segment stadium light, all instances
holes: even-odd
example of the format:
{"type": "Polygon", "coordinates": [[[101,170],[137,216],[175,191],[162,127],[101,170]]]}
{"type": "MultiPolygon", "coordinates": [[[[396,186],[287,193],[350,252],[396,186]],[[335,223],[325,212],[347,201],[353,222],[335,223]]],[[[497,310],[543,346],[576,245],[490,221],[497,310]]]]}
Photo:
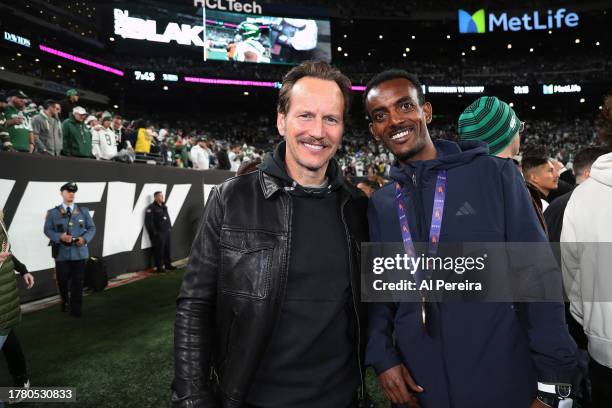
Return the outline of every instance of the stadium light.
{"type": "Polygon", "coordinates": [[[167,91],[169,89],[168,86],[164,85],[163,88],[163,90],[167,91]]]}
{"type": "Polygon", "coordinates": [[[472,51],[475,51],[476,50],[476,46],[474,45],[472,45],[471,48],[472,51]]]}
{"type": "Polygon", "coordinates": [[[115,109],[118,109],[119,108],[118,105],[113,105],[114,110],[115,109]]]}
{"type": "Polygon", "coordinates": [[[579,44],[581,42],[580,38],[576,38],[575,41],[576,44],[579,44]]]}
{"type": "Polygon", "coordinates": [[[507,48],[510,49],[512,49],[512,44],[508,43],[510,44],[507,44],[507,48]]]}
{"type": "Polygon", "coordinates": [[[600,44],[600,42],[598,41],[594,44],[597,46],[601,45],[600,44]]]}
{"type": "Polygon", "coordinates": [[[552,34],[552,30],[548,30],[548,33],[549,35],[552,34]]]}
{"type": "Polygon", "coordinates": [[[110,37],[109,40],[110,42],[114,42],[115,41],[114,37],[110,37]]]}
{"type": "Polygon", "coordinates": [[[531,53],[535,52],[534,51],[534,48],[530,48],[529,51],[531,53]]]}
{"type": "Polygon", "coordinates": [[[511,101],[508,105],[510,106],[508,107],[514,107],[514,103],[512,102],[511,101]]]}
{"type": "Polygon", "coordinates": [[[100,70],[104,71],[120,76],[124,76],[124,72],[120,70],[82,58],[51,48],[41,44],[39,45],[39,49],[44,52],[78,63],[100,70]]]}
{"type": "Polygon", "coordinates": [[[57,66],[58,69],[61,69],[62,67],[59,63],[57,66]]]}
{"type": "Polygon", "coordinates": [[[410,48],[406,48],[405,50],[406,52],[410,52],[410,48]]]}
{"type": "Polygon", "coordinates": [[[379,39],[383,40],[381,39],[383,39],[383,35],[379,35],[379,39]]]}
{"type": "Polygon", "coordinates": [[[371,56],[371,52],[368,52],[368,56],[371,56]]]}
{"type": "Polygon", "coordinates": [[[446,38],[450,40],[451,38],[451,36],[447,34],[446,37],[446,38]]]}
{"type": "Polygon", "coordinates": [[[413,35],[411,37],[413,40],[417,38],[415,37],[417,36],[413,35]]]}
{"type": "MultiPolygon", "coordinates": [[[[601,105],[598,107],[600,111],[601,109],[602,111],[603,107],[601,105]]],[[[3,67],[2,68],[3,70],[3,67]]]]}
{"type": "Polygon", "coordinates": [[[581,98],[580,101],[580,103],[585,103],[585,98],[581,98]]]}
{"type": "Polygon", "coordinates": [[[347,38],[347,34],[344,34],[343,37],[346,38],[347,38]]]}
{"type": "Polygon", "coordinates": [[[246,92],[243,92],[244,97],[245,96],[249,96],[249,92],[248,91],[244,91],[246,92]]]}
{"type": "Polygon", "coordinates": [[[75,73],[76,73],[76,69],[72,69],[72,72],[75,73]]]}
{"type": "Polygon", "coordinates": [[[342,47],[340,46],[338,46],[337,49],[338,52],[341,52],[342,51],[342,47]]]}
{"type": "Polygon", "coordinates": [[[35,62],[38,62],[41,61],[37,58],[36,57],[35,62]]]}
{"type": "Polygon", "coordinates": [[[465,52],[462,52],[461,55],[464,56],[465,56],[465,52]]]}
{"type": "Polygon", "coordinates": [[[346,57],[348,57],[348,53],[345,52],[344,55],[346,57]]]}
{"type": "Polygon", "coordinates": [[[404,58],[405,57],[408,55],[405,53],[402,54],[404,58]]]}
{"type": "Polygon", "coordinates": [[[536,108],[535,104],[534,106],[531,107],[532,110],[535,110],[536,108]]]}

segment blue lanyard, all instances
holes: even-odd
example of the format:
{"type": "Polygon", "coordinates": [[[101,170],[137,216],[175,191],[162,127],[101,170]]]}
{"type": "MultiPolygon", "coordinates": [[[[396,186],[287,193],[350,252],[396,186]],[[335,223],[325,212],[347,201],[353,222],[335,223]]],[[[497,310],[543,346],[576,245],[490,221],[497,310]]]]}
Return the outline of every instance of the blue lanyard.
{"type": "MultiPolygon", "coordinates": [[[[446,170],[439,170],[437,176],[434,197],[431,225],[429,234],[428,249],[428,255],[434,257],[437,253],[441,229],[446,192],[446,187],[447,175],[446,170]]],[[[414,258],[417,256],[402,199],[403,194],[399,183],[396,183],[396,193],[395,197],[403,244],[405,252],[409,258],[414,258]]],[[[421,306],[422,324],[426,328],[426,313],[425,296],[423,296],[421,306]]],[[[423,279],[421,271],[415,271],[415,278],[417,286],[419,287],[423,279]]]]}
{"type": "MultiPolygon", "coordinates": [[[[446,191],[446,170],[439,170],[437,176],[432,214],[431,225],[429,235],[428,255],[435,256],[437,252],[443,215],[446,191]]],[[[406,253],[409,257],[416,257],[416,252],[413,241],[404,207],[402,200],[403,193],[400,184],[396,182],[396,193],[395,197],[402,236],[404,248],[406,253]]]]}

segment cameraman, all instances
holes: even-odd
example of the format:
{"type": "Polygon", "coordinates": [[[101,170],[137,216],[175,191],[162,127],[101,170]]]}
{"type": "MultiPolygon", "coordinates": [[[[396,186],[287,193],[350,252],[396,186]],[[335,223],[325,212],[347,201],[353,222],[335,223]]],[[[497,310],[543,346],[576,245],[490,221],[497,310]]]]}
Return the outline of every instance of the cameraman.
{"type": "Polygon", "coordinates": [[[73,202],[78,188],[75,183],[70,182],[63,185],[60,190],[63,200],[62,204],[49,210],[47,214],[43,233],[51,240],[52,254],[55,259],[56,269],[56,277],[62,301],[61,312],[66,311],[68,304],[70,308],[70,314],[75,317],[81,317],[83,284],[85,267],[89,257],[88,244],[95,235],[96,228],[87,208],[80,207],[73,202]],[[70,284],[70,295],[68,289],[70,284]]]}

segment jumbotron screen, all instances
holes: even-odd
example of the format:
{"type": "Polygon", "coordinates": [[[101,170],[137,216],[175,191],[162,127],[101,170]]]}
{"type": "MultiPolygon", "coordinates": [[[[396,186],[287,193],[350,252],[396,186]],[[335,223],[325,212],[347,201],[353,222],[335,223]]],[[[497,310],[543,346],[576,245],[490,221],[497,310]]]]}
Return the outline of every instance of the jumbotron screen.
{"type": "Polygon", "coordinates": [[[193,16],[182,13],[165,13],[155,17],[123,8],[114,10],[114,33],[125,39],[168,44],[168,46],[201,47],[204,62],[209,60],[287,64],[296,64],[309,59],[331,61],[331,40],[329,20],[267,16],[255,14],[246,14],[194,8],[193,16]]]}
{"type": "Polygon", "coordinates": [[[295,64],[308,59],[331,61],[330,22],[321,20],[252,15],[215,11],[207,11],[204,18],[206,25],[205,34],[205,49],[204,56],[205,60],[227,60],[263,63],[282,63],[295,64]]]}

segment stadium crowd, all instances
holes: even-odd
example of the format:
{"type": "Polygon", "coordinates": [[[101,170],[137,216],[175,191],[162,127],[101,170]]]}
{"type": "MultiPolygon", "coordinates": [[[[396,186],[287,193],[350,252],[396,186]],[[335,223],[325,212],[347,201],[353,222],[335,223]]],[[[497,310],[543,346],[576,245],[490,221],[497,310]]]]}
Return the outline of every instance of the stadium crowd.
{"type": "MultiPolygon", "coordinates": [[[[77,90],[71,88],[62,101],[48,99],[36,104],[23,91],[13,90],[0,96],[3,122],[1,133],[3,150],[15,150],[27,153],[121,161],[128,163],[136,161],[183,168],[237,170],[242,163],[264,158],[266,152],[271,152],[278,139],[274,118],[243,113],[237,121],[235,116],[220,117],[200,123],[193,121],[179,121],[172,124],[139,118],[129,119],[110,111],[83,107],[77,90]]],[[[570,167],[576,152],[581,148],[596,142],[597,130],[592,121],[581,118],[561,120],[538,119],[526,122],[523,146],[547,146],[549,156],[570,167]]],[[[375,144],[364,127],[349,123],[346,129],[343,143],[336,156],[346,175],[356,177],[386,177],[394,158],[382,145],[375,144]]],[[[430,130],[432,138],[456,140],[457,123],[434,122],[430,130]]],[[[599,128],[606,121],[598,118],[599,128]]],[[[600,118],[606,114],[603,109],[600,118]]]]}

